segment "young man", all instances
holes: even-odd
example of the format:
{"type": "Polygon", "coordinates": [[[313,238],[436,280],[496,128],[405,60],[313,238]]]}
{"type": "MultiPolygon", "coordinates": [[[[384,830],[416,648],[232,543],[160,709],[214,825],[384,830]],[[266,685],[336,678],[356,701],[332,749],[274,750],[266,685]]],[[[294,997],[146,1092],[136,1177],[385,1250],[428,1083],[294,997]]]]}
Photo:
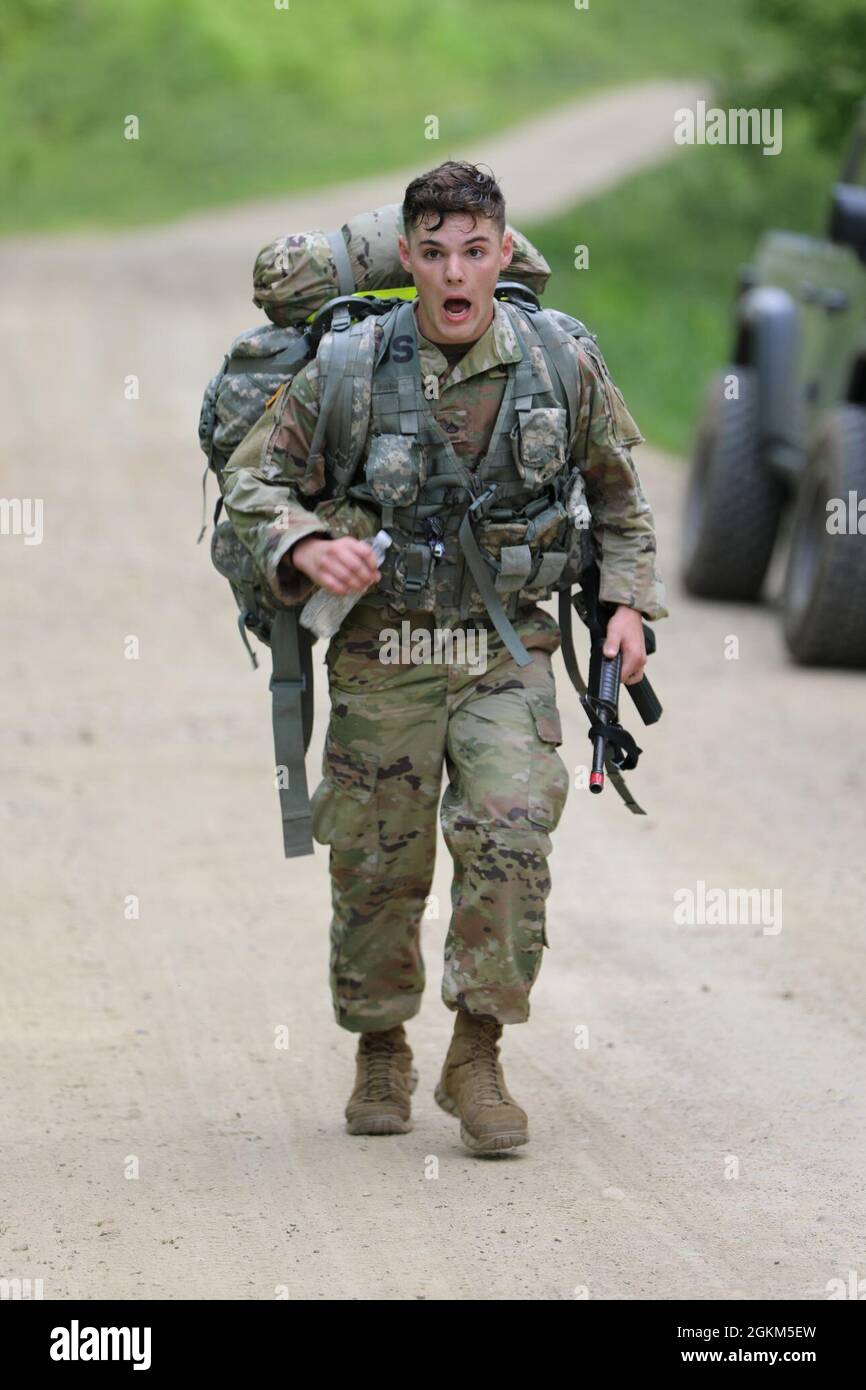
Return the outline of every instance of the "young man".
{"type": "Polygon", "coordinates": [[[416,301],[354,326],[358,358],[376,365],[353,374],[352,421],[361,453],[353,487],[333,497],[323,455],[310,454],[321,402],[319,359],[308,364],[276,401],[258,466],[228,464],[225,500],[230,518],[281,603],[302,603],[317,585],[334,594],[363,593],[326,653],[332,709],[320,783],[312,799],[314,838],[330,846],[332,999],[338,1024],[360,1034],[355,1087],[345,1112],[350,1134],[407,1133],[415,1075],[403,1023],[418,1012],[425,979],[418,934],[432,880],[442,769],[449,775],[439,814],[454,869],[441,998],[455,1015],[454,1034],[435,1093],[441,1108],[460,1118],[462,1141],[475,1153],[496,1152],[528,1141],[527,1116],[507,1090],[498,1051],[503,1025],[525,1021],[546,938],[543,908],[551,886],[546,859],[569,791],[551,661],[561,639],[556,621],[538,606],[563,568],[563,490],[579,473],[584,481],[601,576],[600,598],[617,606],[608,628],[606,654],[622,651],[624,682],[640,680],[646,658],[641,621],[666,615],[656,571],[653,519],[628,450],[642,439],[592,340],[560,336],[566,375],[573,372],[578,411],[569,421],[536,318],[493,297],[513,252],[496,180],[464,162],[450,161],[413,181],[406,190],[399,258],[418,288],[416,301]],[[476,632],[486,638],[486,663],[382,660],[384,635],[408,620],[412,631],[476,632]],[[364,540],[382,525],[394,540],[380,570],[364,540]]]}

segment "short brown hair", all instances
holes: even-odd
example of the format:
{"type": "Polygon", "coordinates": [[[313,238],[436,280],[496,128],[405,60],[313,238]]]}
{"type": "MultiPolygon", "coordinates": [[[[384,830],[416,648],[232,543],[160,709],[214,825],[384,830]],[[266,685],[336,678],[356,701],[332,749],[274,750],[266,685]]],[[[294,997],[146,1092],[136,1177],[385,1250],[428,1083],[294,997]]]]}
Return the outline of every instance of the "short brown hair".
{"type": "Polygon", "coordinates": [[[413,180],[406,189],[402,209],[404,228],[408,237],[409,230],[419,225],[427,213],[439,213],[439,220],[431,230],[439,230],[447,214],[466,213],[475,219],[478,215],[491,219],[502,237],[505,231],[505,205],[502,193],[492,173],[484,173],[482,169],[465,161],[449,160],[413,180]]]}

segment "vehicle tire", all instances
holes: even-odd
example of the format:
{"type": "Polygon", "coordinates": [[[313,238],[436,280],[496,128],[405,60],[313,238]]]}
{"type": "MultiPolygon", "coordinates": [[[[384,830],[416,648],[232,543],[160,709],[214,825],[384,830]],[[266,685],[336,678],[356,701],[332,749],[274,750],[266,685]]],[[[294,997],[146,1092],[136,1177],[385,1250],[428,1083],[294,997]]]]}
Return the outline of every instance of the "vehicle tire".
{"type": "Polygon", "coordinates": [[[783,483],[758,459],[757,375],[753,369],[731,366],[712,380],[700,421],[693,454],[684,521],[683,581],[688,592],[700,597],[745,601],[758,599],[774,546],[786,491],[783,483]],[[727,400],[723,384],[731,375],[739,379],[739,398],[727,400]]]}
{"type": "MultiPolygon", "coordinates": [[[[866,535],[858,532],[856,503],[853,529],[836,534],[829,529],[828,500],[841,499],[847,517],[850,492],[859,500],[866,498],[866,408],[843,404],[830,411],[821,427],[801,482],[794,514],[784,596],[784,636],[790,654],[798,664],[866,667],[866,535]]],[[[866,528],[866,515],[860,522],[866,528]]]]}

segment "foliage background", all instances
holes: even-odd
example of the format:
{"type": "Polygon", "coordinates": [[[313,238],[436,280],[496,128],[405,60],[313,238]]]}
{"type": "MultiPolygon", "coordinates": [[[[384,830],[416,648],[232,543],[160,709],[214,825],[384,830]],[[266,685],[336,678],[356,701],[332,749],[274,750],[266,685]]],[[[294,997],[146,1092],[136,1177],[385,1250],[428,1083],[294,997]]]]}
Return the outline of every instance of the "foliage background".
{"type": "Polygon", "coordinates": [[[451,147],[598,88],[650,77],[689,76],[711,83],[716,105],[783,107],[783,153],[770,159],[754,148],[698,147],[545,224],[524,228],[543,249],[556,272],[545,300],[578,314],[595,331],[646,437],[676,450],[685,449],[703,381],[727,351],[727,310],[737,270],[768,225],[820,231],[853,104],[866,88],[866,7],[858,0],[730,0],[723,6],[699,7],[687,0],[655,0],[651,7],[624,0],[593,0],[583,12],[563,0],[440,0],[430,8],[407,0],[290,0],[286,11],[264,0],[5,0],[0,19],[0,233],[126,226],[162,220],[189,210],[309,188],[431,158],[421,130],[425,113],[447,117],[451,147]],[[123,119],[138,114],[143,138],[136,142],[122,139],[123,119]],[[590,247],[590,269],[576,273],[572,248],[582,242],[590,247]]]}

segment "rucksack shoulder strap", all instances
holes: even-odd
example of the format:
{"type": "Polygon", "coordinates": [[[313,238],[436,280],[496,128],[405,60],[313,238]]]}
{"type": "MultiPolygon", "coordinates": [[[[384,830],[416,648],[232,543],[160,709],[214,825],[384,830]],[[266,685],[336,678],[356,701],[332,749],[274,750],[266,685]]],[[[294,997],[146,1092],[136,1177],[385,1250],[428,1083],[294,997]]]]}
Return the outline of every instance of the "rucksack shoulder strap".
{"type": "Polygon", "coordinates": [[[287,858],[313,854],[310,806],[305,765],[305,753],[310,741],[313,722],[313,683],[312,644],[309,633],[300,627],[297,609],[284,607],[277,612],[272,622],[270,637],[273,671],[270,683],[276,772],[283,829],[284,854],[287,858]]]}
{"type": "Polygon", "coordinates": [[[307,459],[305,479],[312,473],[326,436],[329,420],[337,404],[337,399],[345,385],[346,369],[352,345],[352,326],[347,308],[343,305],[334,313],[330,333],[322,338],[316,356],[320,377],[319,412],[307,459]]]}
{"type": "Polygon", "coordinates": [[[382,315],[365,317],[333,332],[329,351],[319,351],[318,358],[320,377],[320,411],[307,465],[307,472],[311,471],[323,443],[327,441],[327,473],[334,497],[342,495],[351,483],[364,446],[367,430],[367,419],[361,420],[366,405],[369,409],[372,378],[377,362],[387,348],[403,301],[395,300],[393,310],[382,315]],[[379,323],[383,330],[377,353],[375,323],[379,323]]]}
{"type": "Polygon", "coordinates": [[[543,309],[531,310],[524,308],[524,312],[539,338],[546,355],[560,384],[567,408],[569,438],[576,425],[579,404],[578,393],[578,379],[573,355],[567,345],[569,338],[587,338],[594,341],[593,335],[579,320],[563,317],[568,326],[558,321],[557,317],[543,309]]]}
{"type": "Polygon", "coordinates": [[[355,281],[346,245],[340,228],[326,234],[331,251],[337,273],[338,285],[340,295],[352,294],[356,288],[355,281]]]}

